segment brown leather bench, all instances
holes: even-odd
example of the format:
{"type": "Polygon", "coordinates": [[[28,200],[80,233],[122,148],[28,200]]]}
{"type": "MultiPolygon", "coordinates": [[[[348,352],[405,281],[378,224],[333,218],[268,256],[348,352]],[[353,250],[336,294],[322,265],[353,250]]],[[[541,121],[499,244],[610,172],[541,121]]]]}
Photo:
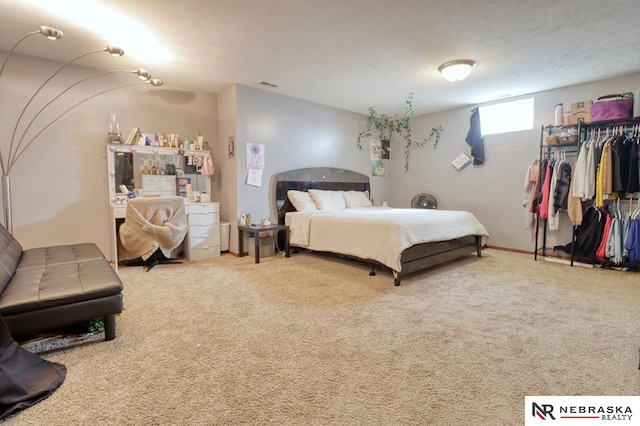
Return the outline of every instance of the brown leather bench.
{"type": "Polygon", "coordinates": [[[123,303],[122,293],[123,285],[117,274],[96,245],[92,243],[87,243],[36,248],[23,250],[21,244],[0,224],[0,315],[4,320],[14,338],[61,327],[100,317],[104,318],[105,340],[115,339],[115,316],[122,311],[123,303]]]}

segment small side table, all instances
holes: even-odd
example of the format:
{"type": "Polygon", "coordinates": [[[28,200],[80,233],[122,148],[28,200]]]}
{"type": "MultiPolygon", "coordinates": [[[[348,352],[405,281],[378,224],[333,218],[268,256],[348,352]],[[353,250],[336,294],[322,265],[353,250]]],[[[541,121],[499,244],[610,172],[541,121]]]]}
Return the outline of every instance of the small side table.
{"type": "Polygon", "coordinates": [[[259,225],[244,226],[238,225],[238,231],[239,257],[244,256],[243,241],[244,233],[246,233],[250,236],[254,235],[255,251],[255,263],[260,263],[260,233],[268,231],[284,231],[285,235],[285,255],[288,259],[290,256],[289,241],[289,227],[286,225],[271,224],[271,225],[263,227],[259,225]]]}

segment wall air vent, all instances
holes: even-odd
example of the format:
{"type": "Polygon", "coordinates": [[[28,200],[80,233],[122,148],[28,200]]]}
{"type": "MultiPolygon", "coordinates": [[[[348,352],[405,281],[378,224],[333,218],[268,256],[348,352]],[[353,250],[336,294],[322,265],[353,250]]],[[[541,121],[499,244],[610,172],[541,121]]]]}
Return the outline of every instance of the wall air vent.
{"type": "Polygon", "coordinates": [[[264,85],[273,88],[278,88],[279,86],[279,84],[274,83],[266,81],[259,81],[260,86],[261,85],[264,85]]]}

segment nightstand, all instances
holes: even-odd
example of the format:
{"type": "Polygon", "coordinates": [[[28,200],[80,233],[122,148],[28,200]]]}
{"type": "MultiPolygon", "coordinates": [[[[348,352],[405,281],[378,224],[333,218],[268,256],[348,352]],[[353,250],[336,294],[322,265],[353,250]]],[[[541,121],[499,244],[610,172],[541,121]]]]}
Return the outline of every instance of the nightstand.
{"type": "Polygon", "coordinates": [[[249,236],[254,236],[255,250],[255,263],[260,263],[260,233],[268,231],[284,231],[285,235],[285,256],[290,258],[289,241],[289,227],[286,225],[271,224],[271,225],[263,227],[259,225],[244,226],[240,225],[238,227],[238,242],[239,246],[238,255],[240,257],[244,256],[243,242],[244,232],[249,236]]]}

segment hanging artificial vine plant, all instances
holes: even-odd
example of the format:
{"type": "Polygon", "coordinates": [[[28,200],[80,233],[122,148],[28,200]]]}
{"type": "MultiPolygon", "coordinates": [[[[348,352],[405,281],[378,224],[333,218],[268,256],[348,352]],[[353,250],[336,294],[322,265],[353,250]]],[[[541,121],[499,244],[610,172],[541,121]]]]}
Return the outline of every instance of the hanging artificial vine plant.
{"type": "Polygon", "coordinates": [[[442,130],[441,126],[432,128],[429,137],[421,141],[416,141],[412,139],[411,129],[409,126],[409,121],[414,115],[413,104],[413,94],[410,94],[406,101],[405,112],[403,118],[396,115],[392,117],[385,114],[378,115],[373,107],[369,107],[369,115],[367,118],[367,130],[359,133],[357,143],[358,149],[363,150],[362,141],[372,136],[372,128],[375,128],[381,140],[390,140],[394,134],[400,135],[403,139],[405,159],[405,172],[409,170],[409,159],[411,151],[425,146],[429,141],[433,140],[434,149],[436,149],[440,138],[440,134],[442,130]]]}

